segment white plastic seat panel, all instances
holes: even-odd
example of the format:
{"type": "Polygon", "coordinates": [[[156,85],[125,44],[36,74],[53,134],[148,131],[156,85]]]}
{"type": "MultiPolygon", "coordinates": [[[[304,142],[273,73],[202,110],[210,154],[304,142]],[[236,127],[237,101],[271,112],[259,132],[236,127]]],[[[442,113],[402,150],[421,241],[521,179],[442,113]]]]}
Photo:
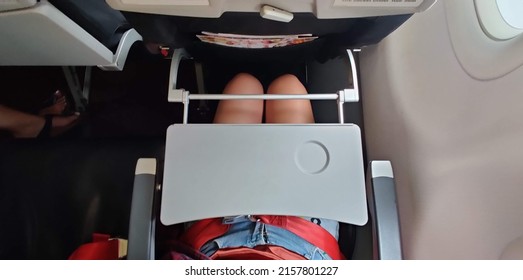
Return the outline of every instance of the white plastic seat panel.
{"type": "Polygon", "coordinates": [[[78,25],[49,3],[44,1],[30,8],[0,13],[0,33],[3,38],[0,42],[0,65],[64,65],[73,66],[96,65],[107,65],[113,62],[113,53],[78,25]]]}

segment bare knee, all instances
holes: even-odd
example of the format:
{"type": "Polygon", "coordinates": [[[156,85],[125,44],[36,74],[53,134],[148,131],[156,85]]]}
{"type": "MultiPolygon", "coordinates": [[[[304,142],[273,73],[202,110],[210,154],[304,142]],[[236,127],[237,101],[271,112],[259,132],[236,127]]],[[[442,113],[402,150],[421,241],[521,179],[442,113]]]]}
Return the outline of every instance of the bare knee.
{"type": "MultiPolygon", "coordinates": [[[[214,120],[215,123],[259,123],[262,121],[263,109],[263,100],[223,100],[219,103],[214,120]]],[[[223,92],[225,94],[263,94],[263,85],[253,76],[246,73],[239,73],[232,79],[227,84],[223,92]]]]}
{"type": "Polygon", "coordinates": [[[263,87],[259,80],[251,74],[245,73],[239,73],[232,78],[228,83],[225,88],[223,93],[228,94],[263,94],[263,87]]]}
{"type": "Polygon", "coordinates": [[[237,74],[230,80],[234,82],[249,83],[256,83],[256,84],[260,83],[258,79],[249,73],[242,72],[237,74]]]}
{"type": "Polygon", "coordinates": [[[296,76],[291,74],[286,74],[279,77],[272,82],[269,86],[267,93],[272,94],[303,94],[307,93],[307,92],[304,86],[296,76]]]}

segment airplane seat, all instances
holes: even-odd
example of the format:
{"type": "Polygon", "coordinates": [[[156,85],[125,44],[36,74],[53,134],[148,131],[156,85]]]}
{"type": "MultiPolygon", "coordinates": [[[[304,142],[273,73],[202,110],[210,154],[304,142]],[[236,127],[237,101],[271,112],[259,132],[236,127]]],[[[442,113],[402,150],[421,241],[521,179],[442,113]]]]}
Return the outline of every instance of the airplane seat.
{"type": "Polygon", "coordinates": [[[277,64],[282,67],[286,64],[315,59],[323,62],[331,58],[340,56],[346,48],[358,48],[377,43],[397,28],[412,15],[412,10],[368,10],[368,7],[344,7],[340,5],[332,7],[332,3],[321,3],[326,1],[313,1],[304,6],[303,1],[259,1],[248,3],[237,3],[240,1],[204,1],[206,5],[184,3],[180,4],[175,3],[161,5],[138,1],[128,2],[117,0],[106,0],[115,9],[121,10],[124,16],[143,37],[145,42],[151,42],[170,49],[185,48],[193,58],[199,61],[215,63],[224,62],[228,64],[277,64]],[[308,34],[319,37],[313,41],[282,47],[258,49],[232,48],[225,46],[212,44],[198,40],[196,36],[203,32],[242,34],[267,36],[272,35],[308,34]],[[285,8],[294,14],[292,20],[286,23],[262,18],[259,13],[262,4],[274,5],[280,8],[285,8]]]}
{"type": "Polygon", "coordinates": [[[273,21],[262,18],[258,13],[248,12],[225,12],[218,18],[209,18],[178,16],[170,16],[133,12],[123,12],[124,15],[143,36],[145,41],[172,48],[184,48],[196,59],[207,62],[214,62],[225,61],[229,63],[237,63],[241,62],[250,63],[286,63],[301,60],[315,58],[321,61],[340,55],[340,51],[349,48],[357,48],[370,44],[375,44],[394,30],[411,16],[410,14],[378,17],[356,18],[323,19],[319,20],[311,13],[296,13],[292,21],[288,23],[273,21]],[[277,48],[255,49],[233,48],[202,42],[195,37],[203,31],[217,33],[259,35],[273,35],[312,34],[319,37],[316,40],[300,44],[277,48]]]}
{"type": "Polygon", "coordinates": [[[131,204],[133,177],[137,157],[161,157],[164,151],[164,139],[149,138],[137,139],[87,139],[81,140],[62,138],[46,141],[30,140],[20,140],[2,141],[0,148],[0,219],[2,226],[0,233],[0,259],[67,259],[77,247],[92,240],[92,233],[102,233],[117,237],[126,238],[128,234],[129,211],[131,204]]]}
{"type": "Polygon", "coordinates": [[[114,53],[116,50],[121,39],[125,32],[131,29],[131,26],[121,12],[110,8],[104,0],[87,1],[77,0],[64,1],[58,0],[49,0],[49,2],[100,42],[101,43],[114,53]]]}
{"type": "Polygon", "coordinates": [[[105,70],[122,70],[130,48],[135,42],[141,40],[141,36],[133,29],[129,25],[119,11],[114,10],[102,0],[90,1],[55,1],[17,0],[0,3],[0,34],[9,39],[0,41],[1,66],[97,66],[105,70]]]}
{"type": "MultiPolygon", "coordinates": [[[[368,210],[370,215],[369,226],[358,227],[347,223],[340,223],[338,243],[342,254],[348,259],[373,259],[396,260],[403,259],[397,205],[395,181],[391,163],[387,161],[373,161],[368,165],[367,180],[367,190],[368,210]]],[[[184,231],[184,223],[166,223],[162,213],[166,208],[162,198],[165,194],[165,182],[161,182],[165,173],[165,162],[163,158],[141,158],[137,161],[132,197],[128,236],[127,259],[133,260],[156,259],[162,259],[166,257],[173,243],[184,231]]],[[[216,217],[215,211],[220,212],[219,206],[209,211],[205,210],[207,217],[216,217]]],[[[188,202],[201,208],[210,208],[203,206],[201,199],[195,205],[193,196],[188,202]]],[[[246,197],[241,194],[235,197],[246,197]]],[[[182,201],[188,197],[181,197],[182,201]]],[[[226,204],[223,200],[220,204],[226,204]]]]}

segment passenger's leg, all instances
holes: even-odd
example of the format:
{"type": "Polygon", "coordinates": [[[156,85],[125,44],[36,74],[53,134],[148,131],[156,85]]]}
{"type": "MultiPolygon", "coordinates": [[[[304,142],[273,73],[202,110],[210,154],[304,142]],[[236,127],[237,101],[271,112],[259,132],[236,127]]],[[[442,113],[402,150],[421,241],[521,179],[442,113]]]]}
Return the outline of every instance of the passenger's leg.
{"type": "Polygon", "coordinates": [[[61,115],[64,111],[67,106],[67,101],[61,90],[56,90],[52,97],[52,104],[49,106],[42,109],[38,112],[38,115],[42,116],[49,115],[61,115]]]}
{"type": "MultiPolygon", "coordinates": [[[[214,123],[261,123],[263,114],[263,100],[223,100],[219,103],[214,120],[214,123]]],[[[225,87],[223,94],[263,94],[263,87],[259,81],[252,75],[244,73],[240,73],[235,76],[225,87]]]]}
{"type": "MultiPolygon", "coordinates": [[[[309,100],[271,100],[266,102],[265,116],[267,123],[314,123],[314,119],[311,104],[309,100]]],[[[288,74],[281,76],[275,80],[269,85],[267,94],[308,94],[304,86],[296,76],[288,74]]]]}
{"type": "MultiPolygon", "coordinates": [[[[18,111],[2,105],[0,105],[0,129],[10,131],[14,137],[25,138],[30,138],[38,136],[38,135],[44,127],[45,123],[45,118],[40,116],[33,115],[18,111]]],[[[50,135],[54,136],[66,130],[72,126],[78,118],[78,115],[74,115],[70,116],[54,116],[52,120],[50,135]]]]}

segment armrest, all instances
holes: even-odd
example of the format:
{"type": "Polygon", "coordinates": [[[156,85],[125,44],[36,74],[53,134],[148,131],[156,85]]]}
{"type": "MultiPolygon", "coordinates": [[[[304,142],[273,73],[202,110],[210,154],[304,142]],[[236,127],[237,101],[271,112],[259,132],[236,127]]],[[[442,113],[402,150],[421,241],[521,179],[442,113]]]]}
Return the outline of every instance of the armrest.
{"type": "Polygon", "coordinates": [[[153,207],[156,182],[156,159],[142,159],[138,160],[136,168],[132,199],[131,211],[129,229],[128,252],[128,259],[140,260],[149,259],[154,259],[154,238],[155,220],[153,207]]]}
{"type": "Polygon", "coordinates": [[[374,257],[377,259],[393,260],[402,259],[401,238],[400,232],[399,217],[398,213],[394,179],[392,167],[390,161],[372,161],[370,164],[369,189],[369,200],[370,212],[372,219],[374,246],[374,257]]]}

